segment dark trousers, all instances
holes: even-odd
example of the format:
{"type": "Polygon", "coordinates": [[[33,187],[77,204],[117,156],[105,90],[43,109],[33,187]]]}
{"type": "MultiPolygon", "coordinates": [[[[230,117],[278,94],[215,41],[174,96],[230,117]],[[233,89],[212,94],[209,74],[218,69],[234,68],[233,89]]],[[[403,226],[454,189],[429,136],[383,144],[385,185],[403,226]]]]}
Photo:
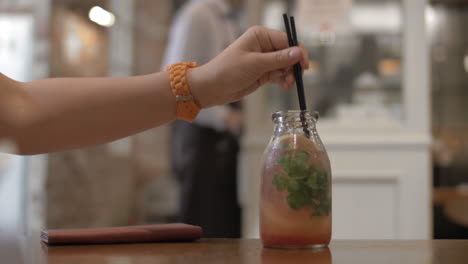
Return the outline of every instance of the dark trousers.
{"type": "Polygon", "coordinates": [[[216,237],[235,238],[240,237],[241,229],[241,212],[237,197],[237,163],[239,148],[238,139],[230,133],[224,132],[218,132],[212,129],[181,121],[175,121],[172,128],[171,157],[173,171],[181,187],[181,200],[179,216],[179,221],[189,224],[200,225],[203,229],[203,237],[216,237]]]}

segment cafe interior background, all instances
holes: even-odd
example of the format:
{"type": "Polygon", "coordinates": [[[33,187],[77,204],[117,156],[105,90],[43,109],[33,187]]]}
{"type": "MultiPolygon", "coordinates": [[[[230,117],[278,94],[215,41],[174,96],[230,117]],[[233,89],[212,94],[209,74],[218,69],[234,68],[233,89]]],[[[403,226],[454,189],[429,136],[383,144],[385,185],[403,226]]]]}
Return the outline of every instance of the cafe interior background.
{"type": "MultiPolygon", "coordinates": [[[[309,109],[320,111],[318,130],[329,153],[333,172],[333,239],[399,239],[468,238],[468,30],[468,0],[294,0],[245,0],[238,24],[243,30],[253,23],[283,30],[281,14],[286,11],[296,16],[299,38],[310,53],[310,69],[303,73],[309,109]]],[[[25,157],[0,154],[0,230],[12,230],[32,234],[43,228],[80,228],[169,222],[177,210],[178,187],[172,176],[169,163],[169,126],[162,126],[146,132],[108,144],[72,151],[25,157]]],[[[21,81],[52,77],[126,76],[143,74],[159,71],[174,14],[186,1],[156,0],[1,0],[0,9],[0,72],[21,81]]],[[[239,168],[239,202],[242,208],[242,236],[258,238],[259,162],[263,151],[272,133],[271,112],[282,109],[298,109],[296,92],[286,93],[272,86],[259,90],[244,100],[246,117],[239,168]]]]}

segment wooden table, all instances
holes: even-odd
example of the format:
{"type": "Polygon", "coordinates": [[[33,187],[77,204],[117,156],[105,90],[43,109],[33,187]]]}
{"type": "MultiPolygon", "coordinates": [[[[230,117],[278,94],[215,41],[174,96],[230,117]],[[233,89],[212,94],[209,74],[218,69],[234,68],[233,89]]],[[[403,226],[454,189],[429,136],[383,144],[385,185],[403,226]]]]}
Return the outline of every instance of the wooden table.
{"type": "Polygon", "coordinates": [[[70,264],[138,264],[149,263],[153,264],[166,263],[170,264],[179,263],[260,263],[265,264],[288,263],[313,263],[317,264],[340,263],[379,264],[383,263],[414,264],[425,263],[436,264],[441,263],[445,264],[468,263],[468,240],[399,241],[395,240],[366,241],[362,240],[350,241],[333,241],[330,247],[317,250],[292,250],[263,248],[259,240],[238,239],[203,239],[197,242],[189,243],[159,243],[80,246],[60,246],[48,247],[38,241],[38,238],[19,238],[15,239],[0,237],[0,263],[11,264],[29,263],[70,264]]]}

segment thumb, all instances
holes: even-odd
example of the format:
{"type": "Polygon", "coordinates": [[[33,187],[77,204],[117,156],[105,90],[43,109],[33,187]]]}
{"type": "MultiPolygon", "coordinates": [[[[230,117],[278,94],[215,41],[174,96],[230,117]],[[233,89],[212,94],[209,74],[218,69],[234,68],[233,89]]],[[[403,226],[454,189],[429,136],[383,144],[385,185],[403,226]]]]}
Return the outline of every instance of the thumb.
{"type": "Polygon", "coordinates": [[[289,67],[299,62],[303,56],[301,47],[296,47],[289,48],[273,52],[260,54],[263,58],[264,66],[264,71],[267,72],[285,68],[289,67]]]}

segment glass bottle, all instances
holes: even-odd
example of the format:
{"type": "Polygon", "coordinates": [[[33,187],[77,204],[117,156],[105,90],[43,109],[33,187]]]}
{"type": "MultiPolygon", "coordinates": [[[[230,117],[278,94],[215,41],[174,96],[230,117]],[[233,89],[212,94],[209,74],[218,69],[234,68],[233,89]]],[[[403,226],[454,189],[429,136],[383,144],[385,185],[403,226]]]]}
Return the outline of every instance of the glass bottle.
{"type": "Polygon", "coordinates": [[[263,162],[260,207],[260,230],[262,242],[265,247],[317,247],[329,245],[331,237],[331,170],[329,158],[316,129],[316,123],[318,119],[318,113],[309,111],[290,111],[275,112],[272,117],[274,124],[274,133],[263,155],[263,162]]]}

